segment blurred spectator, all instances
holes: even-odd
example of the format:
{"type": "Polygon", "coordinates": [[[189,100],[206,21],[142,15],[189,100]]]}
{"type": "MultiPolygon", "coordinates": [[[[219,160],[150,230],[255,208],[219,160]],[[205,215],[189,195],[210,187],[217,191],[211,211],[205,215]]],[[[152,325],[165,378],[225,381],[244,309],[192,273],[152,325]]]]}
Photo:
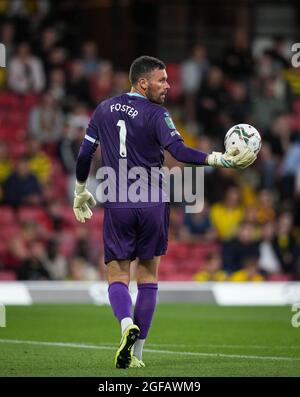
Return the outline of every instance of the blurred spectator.
{"type": "Polygon", "coordinates": [[[80,257],[74,257],[70,259],[69,268],[69,275],[68,279],[74,281],[94,281],[99,279],[99,275],[97,271],[84,259],[80,257]]]}
{"type": "Polygon", "coordinates": [[[224,243],[223,246],[222,258],[223,258],[223,269],[229,273],[242,269],[245,258],[249,257],[253,258],[254,257],[258,258],[259,256],[258,243],[254,239],[254,232],[253,225],[250,223],[244,222],[240,225],[237,237],[224,243]]]}
{"type": "Polygon", "coordinates": [[[45,267],[48,272],[49,276],[52,280],[63,280],[67,278],[68,272],[68,265],[66,260],[64,256],[59,253],[59,242],[55,239],[51,239],[48,243],[47,251],[46,255],[45,267]]]}
{"type": "Polygon", "coordinates": [[[91,244],[89,236],[89,233],[87,228],[83,226],[81,226],[77,228],[76,232],[75,243],[75,247],[74,251],[73,256],[84,259],[85,260],[90,263],[91,263],[93,258],[92,257],[91,244]]]}
{"type": "Polygon", "coordinates": [[[259,257],[258,261],[259,269],[266,274],[279,273],[281,272],[281,264],[279,256],[274,244],[276,229],[276,224],[272,222],[268,222],[263,225],[262,230],[262,239],[259,245],[259,257]]]}
{"type": "Polygon", "coordinates": [[[289,114],[286,112],[279,112],[273,116],[272,121],[270,125],[267,129],[264,135],[264,140],[270,144],[273,153],[276,157],[278,161],[288,149],[290,145],[290,141],[293,134],[294,133],[291,127],[289,114]]]}
{"type": "Polygon", "coordinates": [[[263,189],[273,189],[275,185],[276,179],[277,164],[275,156],[273,155],[270,143],[265,140],[262,145],[261,150],[259,154],[259,159],[258,166],[261,174],[260,187],[263,189]]]}
{"type": "Polygon", "coordinates": [[[271,124],[273,119],[278,113],[287,111],[288,107],[285,98],[280,98],[276,96],[275,88],[275,84],[272,78],[268,78],[262,82],[260,87],[257,92],[254,96],[253,101],[253,113],[255,120],[256,125],[260,130],[264,131],[268,129],[271,124]]]}
{"type": "Polygon", "coordinates": [[[237,183],[236,178],[236,174],[234,170],[227,168],[222,168],[216,169],[212,167],[205,167],[205,175],[204,182],[205,186],[204,189],[205,193],[205,197],[210,204],[219,203],[221,197],[223,197],[225,192],[231,187],[237,183]]]}
{"type": "Polygon", "coordinates": [[[231,47],[228,48],[223,57],[223,61],[225,73],[232,79],[237,79],[245,81],[249,80],[252,74],[253,64],[249,43],[247,31],[241,28],[237,29],[233,32],[233,35],[231,47]]]}
{"type": "Polygon", "coordinates": [[[227,112],[230,117],[232,124],[247,123],[250,118],[251,112],[251,103],[249,99],[246,85],[243,82],[235,81],[231,83],[229,90],[229,96],[228,101],[225,107],[225,112],[227,112]]]}
{"type": "Polygon", "coordinates": [[[50,53],[52,49],[56,47],[59,43],[58,30],[53,27],[49,26],[44,29],[41,33],[38,44],[37,45],[37,50],[36,50],[39,57],[43,60],[45,69],[47,73],[47,75],[49,70],[48,63],[48,58],[50,53]]]}
{"type": "MultiPolygon", "coordinates": [[[[49,220],[49,226],[51,231],[58,232],[62,231],[63,221],[64,223],[62,212],[63,210],[60,204],[57,200],[52,200],[48,202],[48,205],[46,209],[47,216],[49,220]]],[[[56,242],[57,241],[54,241],[54,246],[56,242]]],[[[57,246],[56,244],[55,249],[57,246]]]]}
{"type": "Polygon", "coordinates": [[[11,157],[10,159],[8,148],[6,143],[1,141],[0,142],[0,185],[4,183],[4,182],[11,173],[13,167],[11,157]]]}
{"type": "Polygon", "coordinates": [[[38,241],[38,237],[40,229],[36,223],[32,221],[24,221],[19,225],[15,225],[15,233],[13,237],[7,241],[7,248],[6,252],[4,256],[4,261],[6,269],[13,270],[17,273],[19,269],[23,266],[24,262],[28,259],[30,254],[29,250],[30,246],[34,241],[38,241]]]}
{"type": "Polygon", "coordinates": [[[289,68],[290,64],[288,58],[288,54],[286,53],[290,52],[290,43],[287,43],[287,40],[282,36],[278,35],[273,38],[273,45],[271,49],[269,49],[269,53],[273,60],[276,66],[279,70],[289,68]]]}
{"type": "Polygon", "coordinates": [[[50,51],[48,55],[48,60],[47,65],[48,71],[47,69],[47,74],[50,74],[52,70],[57,69],[66,69],[67,65],[67,50],[62,47],[55,47],[50,50],[50,51]]]}
{"type": "Polygon", "coordinates": [[[203,268],[203,269],[194,275],[194,280],[197,281],[203,282],[214,281],[226,281],[227,279],[227,275],[222,269],[222,259],[219,253],[215,252],[207,255],[203,268]]]}
{"type": "Polygon", "coordinates": [[[40,93],[44,89],[45,85],[45,77],[43,67],[41,61],[36,57],[31,54],[31,48],[27,42],[23,42],[18,46],[16,55],[12,59],[9,65],[8,82],[9,88],[13,91],[19,94],[23,94],[40,93]]]}
{"type": "Polygon", "coordinates": [[[237,186],[232,186],[225,192],[224,201],[216,203],[211,206],[210,215],[211,220],[213,225],[216,229],[220,238],[223,240],[228,240],[233,237],[236,233],[239,225],[243,218],[244,214],[244,209],[241,203],[240,192],[237,186]]]}
{"type": "Polygon", "coordinates": [[[48,0],[39,1],[41,0],[33,0],[29,1],[25,0],[11,0],[8,2],[9,6],[9,15],[13,16],[22,17],[29,16],[33,14],[35,15],[37,19],[41,18],[49,12],[50,5],[48,0]]]}
{"type": "Polygon", "coordinates": [[[257,256],[253,255],[254,256],[246,256],[243,260],[243,268],[239,270],[234,272],[229,278],[229,281],[238,282],[247,282],[252,281],[257,282],[264,281],[264,277],[259,273],[258,267],[257,256]]]}
{"type": "Polygon", "coordinates": [[[281,192],[282,198],[285,199],[291,200],[294,196],[296,189],[295,185],[297,174],[299,173],[300,165],[300,140],[291,143],[283,159],[282,167],[281,192]]]}
{"type": "Polygon", "coordinates": [[[1,31],[0,42],[5,45],[6,55],[6,61],[9,62],[15,49],[15,33],[16,35],[15,23],[12,21],[7,21],[2,24],[1,31]]]}
{"type": "MultiPolygon", "coordinates": [[[[69,123],[65,123],[62,131],[62,135],[57,148],[57,153],[62,166],[64,170],[67,174],[73,174],[75,171],[75,165],[81,142],[77,139],[73,138],[72,128],[69,123]]],[[[80,134],[80,138],[82,137],[80,134]]]]}
{"type": "Polygon", "coordinates": [[[51,93],[47,91],[43,96],[41,103],[31,109],[29,121],[29,126],[28,126],[30,134],[42,143],[45,144],[57,142],[62,133],[63,121],[63,115],[55,99],[51,93]]]}
{"type": "Polygon", "coordinates": [[[256,74],[258,78],[258,81],[264,81],[265,79],[272,78],[273,75],[276,69],[276,65],[272,56],[269,50],[264,50],[256,60],[256,74]]]}
{"type": "Polygon", "coordinates": [[[18,280],[49,280],[50,278],[49,272],[46,268],[46,254],[44,246],[39,242],[33,242],[29,249],[29,256],[24,262],[24,263],[18,272],[18,280]]]}
{"type": "MultiPolygon", "coordinates": [[[[11,21],[7,21],[2,24],[0,34],[0,43],[4,44],[5,46],[5,55],[6,57],[5,61],[6,65],[10,65],[11,58],[15,50],[15,24],[11,21]]],[[[7,68],[0,67],[0,88],[5,88],[7,84],[7,68]]]]}
{"type": "Polygon", "coordinates": [[[112,91],[113,87],[113,67],[110,61],[103,61],[98,67],[90,80],[90,89],[92,98],[95,104],[96,104],[107,98],[111,96],[112,91]]]}
{"type": "Polygon", "coordinates": [[[298,247],[298,251],[296,257],[296,263],[295,270],[293,278],[294,281],[300,281],[300,247],[298,247]]]}
{"type": "Polygon", "coordinates": [[[62,106],[65,104],[65,99],[67,91],[66,82],[66,77],[64,69],[56,68],[50,72],[49,77],[48,85],[47,89],[57,103],[62,106]]]}
{"type": "Polygon", "coordinates": [[[274,207],[275,207],[274,202],[274,197],[273,192],[267,189],[263,189],[259,191],[257,195],[257,199],[255,204],[256,216],[256,221],[260,224],[264,224],[270,222],[275,221],[276,215],[274,207]]]}
{"type": "Polygon", "coordinates": [[[91,41],[85,41],[82,47],[82,56],[83,68],[83,72],[86,77],[89,77],[93,75],[97,70],[100,64],[100,59],[98,56],[98,50],[97,45],[95,42],[91,41]]]}
{"type": "Polygon", "coordinates": [[[76,59],[71,62],[70,68],[70,72],[68,77],[67,86],[68,103],[68,107],[71,108],[79,102],[83,102],[86,105],[91,107],[94,105],[91,98],[89,84],[84,74],[83,65],[81,60],[76,59]]]}
{"type": "Polygon", "coordinates": [[[14,172],[9,176],[4,185],[4,195],[5,203],[14,207],[17,207],[24,204],[35,205],[41,203],[42,194],[42,190],[37,178],[34,174],[30,172],[29,164],[27,157],[21,157],[17,162],[14,172]]]}
{"type": "Polygon", "coordinates": [[[68,124],[70,125],[71,129],[70,128],[70,133],[73,139],[77,139],[79,135],[83,138],[82,134],[86,132],[85,131],[87,127],[90,120],[90,115],[87,107],[84,103],[80,102],[74,106],[74,107],[68,116],[68,124]]]}
{"type": "MultiPolygon", "coordinates": [[[[209,215],[209,208],[207,203],[204,203],[204,208],[195,213],[185,213],[183,227],[181,227],[181,239],[187,240],[193,242],[199,241],[200,238],[201,241],[212,240],[216,237],[216,233],[212,226],[211,221],[209,215]]],[[[202,206],[201,203],[198,204],[202,206]]]]}
{"type": "Polygon", "coordinates": [[[130,85],[128,75],[128,73],[123,71],[116,71],[113,76],[112,90],[111,93],[112,96],[119,95],[130,91],[130,85]]]}
{"type": "Polygon", "coordinates": [[[293,217],[292,213],[288,212],[284,212],[279,216],[277,226],[277,230],[274,242],[274,247],[279,258],[281,263],[281,268],[283,272],[289,274],[293,274],[295,270],[296,264],[296,256],[298,251],[297,247],[297,243],[293,235],[293,217]]]}
{"type": "Polygon", "coordinates": [[[30,171],[35,175],[40,183],[43,184],[47,183],[49,180],[53,171],[52,162],[49,156],[42,150],[40,142],[36,138],[32,138],[27,141],[27,157],[30,171]]]}
{"type": "Polygon", "coordinates": [[[197,106],[196,110],[199,123],[204,133],[209,135],[218,136],[221,127],[219,117],[220,112],[226,104],[228,99],[228,94],[224,86],[224,77],[222,69],[216,66],[212,66],[208,71],[207,77],[204,80],[197,97],[197,106]]]}
{"type": "Polygon", "coordinates": [[[285,79],[290,85],[292,93],[295,97],[298,97],[300,94],[300,68],[299,66],[297,67],[291,67],[288,69],[284,70],[282,74],[285,79]]]}
{"type": "Polygon", "coordinates": [[[181,69],[182,88],[184,96],[185,108],[185,115],[186,121],[189,125],[189,129],[191,129],[190,124],[196,121],[195,105],[196,93],[201,87],[203,79],[207,72],[209,67],[209,62],[207,58],[207,52],[206,47],[202,44],[196,44],[191,51],[190,57],[183,62],[181,69]]]}

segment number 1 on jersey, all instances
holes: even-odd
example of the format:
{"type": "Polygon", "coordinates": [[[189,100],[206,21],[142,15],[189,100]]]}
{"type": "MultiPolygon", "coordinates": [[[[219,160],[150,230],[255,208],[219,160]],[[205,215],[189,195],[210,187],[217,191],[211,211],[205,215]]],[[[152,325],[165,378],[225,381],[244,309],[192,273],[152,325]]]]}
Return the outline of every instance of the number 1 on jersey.
{"type": "Polygon", "coordinates": [[[119,152],[121,157],[127,157],[126,140],[126,136],[127,132],[125,122],[124,120],[119,120],[117,124],[118,127],[120,127],[119,135],[120,137],[120,147],[119,152]]]}

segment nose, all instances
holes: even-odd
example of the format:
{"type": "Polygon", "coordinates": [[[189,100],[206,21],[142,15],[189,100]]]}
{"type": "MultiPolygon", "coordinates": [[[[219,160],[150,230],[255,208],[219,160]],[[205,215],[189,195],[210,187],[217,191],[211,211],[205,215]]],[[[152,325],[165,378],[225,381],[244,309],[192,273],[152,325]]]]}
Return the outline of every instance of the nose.
{"type": "Polygon", "coordinates": [[[166,89],[169,89],[170,87],[169,83],[167,81],[166,83],[166,89]]]}

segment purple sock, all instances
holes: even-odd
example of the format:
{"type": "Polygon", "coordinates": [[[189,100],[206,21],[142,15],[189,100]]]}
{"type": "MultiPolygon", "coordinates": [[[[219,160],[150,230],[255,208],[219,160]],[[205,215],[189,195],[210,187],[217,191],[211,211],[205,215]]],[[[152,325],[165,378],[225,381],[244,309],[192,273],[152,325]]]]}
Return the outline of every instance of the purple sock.
{"type": "Polygon", "coordinates": [[[110,303],[114,313],[120,323],[122,319],[126,317],[132,317],[132,303],[130,295],[128,290],[128,286],[122,282],[114,282],[109,285],[108,291],[110,303]]]}
{"type": "Polygon", "coordinates": [[[148,332],[150,328],[155,308],[156,304],[156,301],[158,286],[156,283],[147,283],[143,284],[138,284],[138,293],[135,307],[134,312],[134,322],[140,329],[140,334],[139,339],[146,339],[148,332]]]}

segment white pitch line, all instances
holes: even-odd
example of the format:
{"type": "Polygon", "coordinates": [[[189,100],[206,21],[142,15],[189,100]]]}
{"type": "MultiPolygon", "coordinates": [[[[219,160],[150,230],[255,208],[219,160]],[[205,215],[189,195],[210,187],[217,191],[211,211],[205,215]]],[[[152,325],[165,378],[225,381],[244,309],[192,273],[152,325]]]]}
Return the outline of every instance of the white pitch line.
{"type": "MultiPolygon", "coordinates": [[[[227,358],[244,359],[258,360],[279,361],[300,361],[300,356],[299,358],[276,356],[262,356],[230,354],[220,353],[212,353],[192,352],[174,351],[164,350],[144,349],[145,352],[152,353],[156,353],[170,355],[181,355],[203,357],[227,358]]],[[[45,346],[78,348],[87,349],[110,350],[115,350],[116,347],[111,346],[83,344],[75,343],[53,342],[34,341],[24,340],[0,339],[0,343],[13,344],[23,344],[45,346]]]]}
{"type": "Polygon", "coordinates": [[[300,349],[300,346],[293,346],[295,345],[285,346],[287,345],[282,346],[278,345],[279,346],[254,345],[245,345],[217,344],[192,344],[194,345],[186,344],[182,344],[154,343],[150,343],[151,346],[155,346],[174,347],[192,347],[190,348],[198,347],[219,348],[228,348],[239,349],[243,348],[248,349],[280,349],[278,350],[285,349],[300,349]]]}

